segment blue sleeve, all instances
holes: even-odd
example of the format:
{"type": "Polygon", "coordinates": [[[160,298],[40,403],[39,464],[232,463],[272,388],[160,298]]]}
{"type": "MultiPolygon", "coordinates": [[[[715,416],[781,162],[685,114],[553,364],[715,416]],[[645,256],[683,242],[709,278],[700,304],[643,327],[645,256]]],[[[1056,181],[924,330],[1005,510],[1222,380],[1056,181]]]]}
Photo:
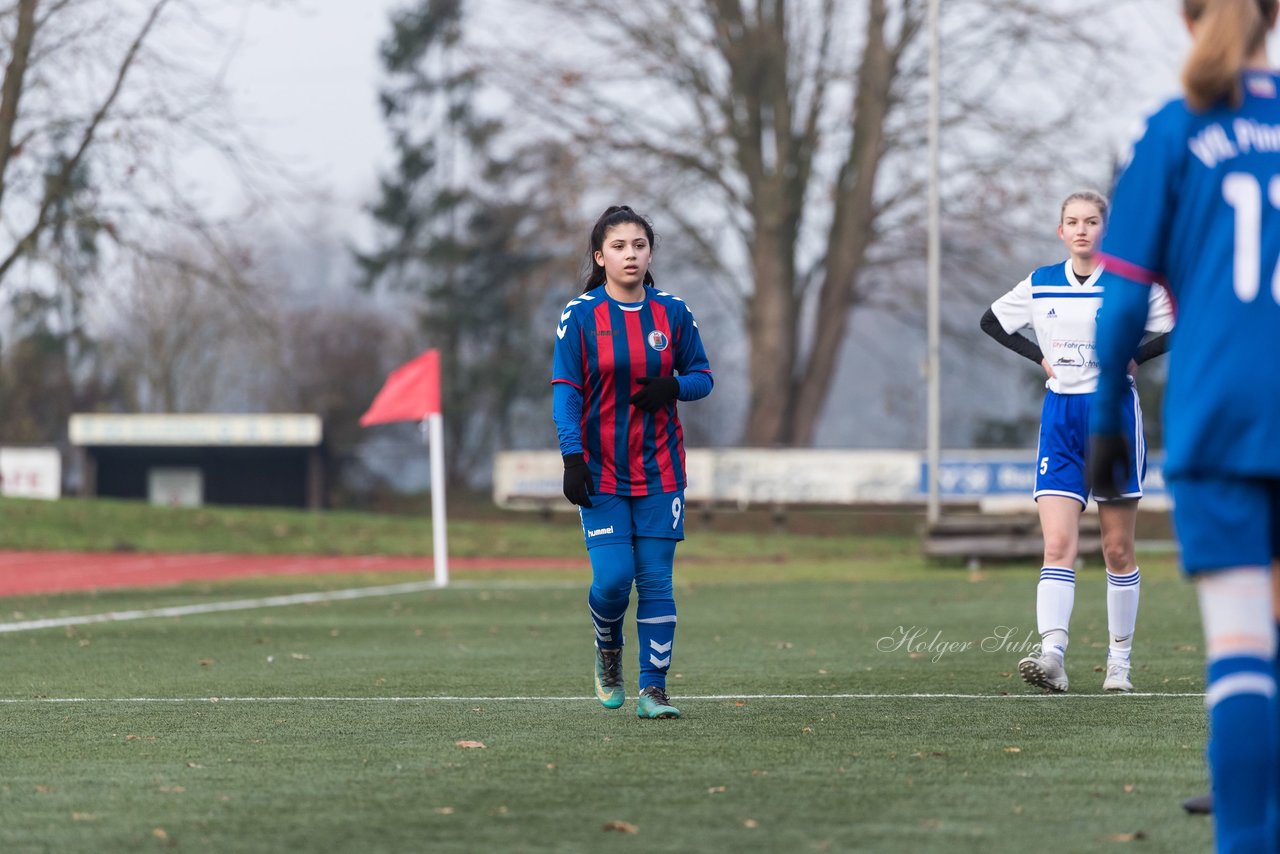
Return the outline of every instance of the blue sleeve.
{"type": "Polygon", "coordinates": [[[680,388],[676,399],[683,401],[694,401],[705,397],[710,394],[713,386],[713,378],[711,373],[704,371],[687,374],[682,374],[676,378],[680,388]]]}
{"type": "Polygon", "coordinates": [[[1186,108],[1174,101],[1149,118],[1142,135],[1134,145],[1131,159],[1122,172],[1113,191],[1111,212],[1102,244],[1102,261],[1109,271],[1131,281],[1149,284],[1163,277],[1172,216],[1176,210],[1176,177],[1185,157],[1186,108]]]}
{"type": "Polygon", "coordinates": [[[555,382],[553,386],[553,419],[556,426],[561,454],[582,453],[583,449],[582,440],[581,414],[583,400],[581,390],[565,382],[555,382]]]}
{"type": "Polygon", "coordinates": [[[1184,161],[1186,108],[1175,100],[1150,118],[1140,139],[1134,145],[1132,157],[1117,182],[1102,255],[1105,270],[1099,280],[1105,291],[1097,322],[1097,352],[1101,374],[1091,410],[1091,431],[1095,434],[1113,434],[1123,432],[1123,409],[1131,393],[1126,368],[1136,352],[1148,321],[1152,284],[1164,277],[1172,215],[1175,211],[1176,174],[1184,161]]]}
{"type": "MultiPolygon", "coordinates": [[[[691,310],[684,304],[684,310],[678,320],[678,333],[674,364],[675,371],[683,378],[688,375],[700,372],[710,374],[711,368],[701,340],[698,327],[691,310]]],[[[710,392],[710,384],[707,384],[706,392],[698,397],[710,392]]],[[[698,399],[696,398],[685,398],[682,393],[680,399],[698,399]]],[[[685,387],[682,381],[681,387],[683,393],[685,387]]]]}
{"type": "Polygon", "coordinates": [[[573,305],[577,304],[576,299],[563,310],[556,331],[557,338],[554,345],[552,376],[552,382],[557,385],[567,383],[581,390],[584,384],[583,339],[580,323],[572,310],[573,305]]]}
{"type": "Polygon", "coordinates": [[[1135,283],[1105,270],[1099,281],[1104,287],[1104,298],[1097,322],[1097,350],[1100,372],[1097,389],[1091,409],[1091,433],[1096,434],[1114,434],[1123,432],[1123,409],[1131,394],[1126,366],[1134,356],[1143,334],[1148,315],[1150,286],[1135,283]]]}

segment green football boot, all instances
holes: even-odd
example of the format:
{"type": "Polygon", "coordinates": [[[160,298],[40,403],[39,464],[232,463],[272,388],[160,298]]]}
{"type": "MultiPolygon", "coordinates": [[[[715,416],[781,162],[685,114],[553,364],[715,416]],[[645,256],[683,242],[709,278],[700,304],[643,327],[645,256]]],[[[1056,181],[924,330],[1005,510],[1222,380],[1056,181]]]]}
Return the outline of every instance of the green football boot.
{"type": "Polygon", "coordinates": [[[657,719],[678,718],[681,714],[679,710],[672,705],[664,689],[657,686],[648,686],[641,691],[637,707],[637,714],[638,718],[657,719]]]}
{"type": "Polygon", "coordinates": [[[622,669],[622,649],[604,650],[597,647],[595,657],[594,680],[596,696],[605,708],[616,709],[623,705],[625,698],[622,669]]]}

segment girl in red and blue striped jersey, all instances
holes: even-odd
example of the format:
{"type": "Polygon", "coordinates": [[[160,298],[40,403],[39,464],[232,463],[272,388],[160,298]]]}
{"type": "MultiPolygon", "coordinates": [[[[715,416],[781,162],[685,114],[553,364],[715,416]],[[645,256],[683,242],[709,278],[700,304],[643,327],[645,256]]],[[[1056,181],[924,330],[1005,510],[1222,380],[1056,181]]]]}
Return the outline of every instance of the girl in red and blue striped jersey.
{"type": "Polygon", "coordinates": [[[592,228],[584,293],[569,302],[560,317],[553,359],[554,418],[564,462],[564,495],[579,508],[593,578],[587,601],[595,631],[595,689],[605,708],[619,708],[625,700],[622,671],[622,626],[633,583],[637,593],[636,616],[640,663],[638,717],[675,719],[680,713],[667,698],[665,681],[672,658],[676,618],[672,581],[675,544],[683,539],[685,474],[683,436],[675,402],[705,398],[713,388],[712,374],[691,309],[679,298],[656,288],[649,270],[655,237],[649,221],[625,205],[607,208],[592,228]]]}

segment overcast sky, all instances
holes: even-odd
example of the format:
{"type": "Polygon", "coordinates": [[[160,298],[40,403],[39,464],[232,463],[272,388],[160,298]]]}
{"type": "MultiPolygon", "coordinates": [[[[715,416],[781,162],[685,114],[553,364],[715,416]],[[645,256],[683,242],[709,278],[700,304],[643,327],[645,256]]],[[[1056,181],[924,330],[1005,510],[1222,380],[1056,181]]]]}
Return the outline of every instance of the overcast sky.
{"type": "Polygon", "coordinates": [[[377,48],[389,30],[389,13],[408,4],[408,0],[291,0],[270,7],[259,5],[237,10],[226,26],[240,41],[228,68],[228,86],[237,110],[263,148],[291,166],[316,177],[319,187],[331,191],[337,215],[358,219],[361,205],[371,200],[379,168],[390,163],[390,150],[376,101],[381,74],[377,48]]]}
{"type": "MultiPolygon", "coordinates": [[[[388,139],[375,102],[381,74],[377,53],[380,41],[388,34],[390,12],[408,6],[411,0],[279,0],[273,3],[229,4],[226,28],[240,40],[229,65],[228,84],[238,110],[261,145],[286,163],[314,177],[311,186],[332,192],[336,216],[352,225],[360,219],[360,207],[372,197],[379,167],[390,164],[388,139]]],[[[1175,58],[1185,44],[1174,28],[1149,26],[1138,28],[1153,57],[1175,58]]],[[[1133,89],[1152,99],[1176,87],[1175,62],[1154,61],[1148,78],[1133,81],[1133,89]]],[[[1124,116],[1112,115],[1117,144],[1137,118],[1132,105],[1125,105],[1124,116]]],[[[1138,0],[1138,9],[1167,5],[1138,0]]]]}

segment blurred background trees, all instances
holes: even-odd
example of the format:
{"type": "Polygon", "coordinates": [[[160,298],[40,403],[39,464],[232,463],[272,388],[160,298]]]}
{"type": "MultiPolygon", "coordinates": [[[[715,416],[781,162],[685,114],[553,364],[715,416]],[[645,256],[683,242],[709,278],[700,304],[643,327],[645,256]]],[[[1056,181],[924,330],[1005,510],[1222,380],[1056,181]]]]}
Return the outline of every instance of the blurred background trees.
{"type": "MultiPolygon", "coordinates": [[[[327,220],[321,195],[260,149],[225,88],[224,69],[236,62],[235,41],[209,0],[0,0],[0,442],[61,442],[71,411],[309,411],[324,414],[335,461],[356,483],[376,483],[369,443],[392,441],[401,454],[417,453],[412,432],[367,435],[354,424],[389,369],[430,346],[442,350],[449,473],[456,483],[484,483],[493,451],[507,447],[551,447],[548,369],[555,314],[576,291],[590,225],[606,205],[623,202],[651,215],[659,234],[654,274],[695,308],[717,375],[716,403],[683,412],[692,445],[917,447],[923,439],[925,0],[658,1],[627,5],[595,0],[404,0],[391,11],[377,49],[383,72],[375,92],[392,150],[361,222],[327,220]],[[242,204],[232,215],[210,204],[212,175],[235,184],[242,204]]],[[[1052,235],[1059,194],[1108,181],[1116,134],[1097,119],[1123,72],[1151,55],[1116,50],[1126,3],[950,0],[944,4],[944,444],[1028,444],[1039,398],[1034,376],[976,330],[983,307],[1035,267],[1062,254],[1052,235]]],[[[1158,396],[1160,372],[1142,380],[1158,396]]]]}
{"type": "Polygon", "coordinates": [[[483,91],[483,69],[465,49],[463,0],[420,2],[395,15],[380,54],[388,77],[379,99],[395,149],[396,167],[384,177],[371,213],[380,227],[377,246],[360,257],[365,286],[409,292],[423,340],[441,350],[448,473],[464,481],[488,466],[494,450],[510,446],[524,425],[518,414],[522,403],[545,399],[548,393],[547,354],[553,322],[538,325],[554,285],[563,294],[564,282],[554,282],[550,264],[571,252],[569,224],[576,221],[578,173],[570,150],[562,144],[518,141],[502,118],[487,113],[477,102],[483,91]]]}

